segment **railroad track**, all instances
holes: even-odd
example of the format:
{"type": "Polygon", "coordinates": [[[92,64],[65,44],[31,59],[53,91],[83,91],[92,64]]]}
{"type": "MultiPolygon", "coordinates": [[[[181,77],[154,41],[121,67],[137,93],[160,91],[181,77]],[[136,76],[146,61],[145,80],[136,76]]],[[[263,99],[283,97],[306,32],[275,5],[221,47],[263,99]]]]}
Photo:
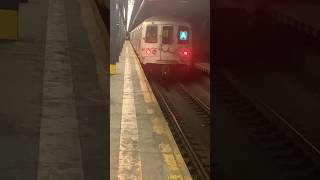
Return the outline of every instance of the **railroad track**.
{"type": "MultiPolygon", "coordinates": [[[[164,114],[164,115],[168,122],[169,126],[184,159],[194,180],[210,180],[210,158],[205,155],[211,152],[207,152],[199,143],[195,141],[194,137],[186,127],[185,124],[186,123],[181,116],[169,99],[162,91],[162,86],[154,82],[150,81],[150,83],[160,106],[164,114]]],[[[197,112],[201,113],[200,108],[201,110],[204,106],[210,113],[210,109],[204,105],[199,105],[200,99],[199,101],[194,97],[191,98],[192,95],[188,94],[189,92],[184,91],[183,86],[180,93],[184,93],[185,98],[191,99],[196,102],[195,106],[199,106],[197,112]]],[[[207,114],[206,117],[210,117],[207,114]]],[[[206,114],[206,112],[204,113],[201,114],[206,114]]]]}
{"type": "Polygon", "coordinates": [[[202,126],[210,126],[211,123],[210,118],[210,109],[209,105],[206,104],[197,97],[190,92],[182,83],[178,82],[177,84],[179,89],[178,90],[178,91],[188,104],[191,105],[196,112],[200,120],[202,126]]]}
{"type": "Polygon", "coordinates": [[[199,107],[207,114],[210,115],[210,107],[197,97],[192,94],[182,83],[178,83],[178,86],[182,89],[182,93],[186,95],[187,97],[185,98],[189,98],[191,101],[189,102],[195,104],[199,107]]]}
{"type": "Polygon", "coordinates": [[[288,179],[304,180],[302,179],[315,180],[320,179],[319,163],[320,153],[319,149],[314,145],[296,129],[284,118],[271,108],[255,98],[249,97],[230,80],[230,77],[226,78],[225,74],[222,72],[214,78],[215,86],[215,90],[216,96],[222,99],[226,107],[236,118],[237,122],[245,131],[250,139],[269,155],[279,167],[286,170],[288,179]]]}

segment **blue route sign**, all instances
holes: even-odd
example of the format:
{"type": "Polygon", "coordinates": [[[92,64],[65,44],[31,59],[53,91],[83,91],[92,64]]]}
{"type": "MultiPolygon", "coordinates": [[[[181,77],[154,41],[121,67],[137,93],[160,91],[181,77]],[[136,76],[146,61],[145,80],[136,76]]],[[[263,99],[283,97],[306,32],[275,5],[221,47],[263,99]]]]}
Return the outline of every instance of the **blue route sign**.
{"type": "Polygon", "coordinates": [[[188,38],[188,32],[186,31],[180,31],[179,36],[179,40],[187,40],[188,38]]]}

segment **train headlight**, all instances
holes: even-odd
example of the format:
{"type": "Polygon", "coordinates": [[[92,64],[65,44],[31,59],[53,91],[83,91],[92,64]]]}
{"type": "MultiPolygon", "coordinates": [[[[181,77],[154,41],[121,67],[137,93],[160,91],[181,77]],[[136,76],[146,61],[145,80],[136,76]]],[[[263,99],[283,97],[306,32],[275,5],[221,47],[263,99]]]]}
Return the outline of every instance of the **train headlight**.
{"type": "Polygon", "coordinates": [[[157,50],[155,48],[153,51],[152,49],[152,54],[154,54],[154,56],[157,52],[157,50]]]}
{"type": "Polygon", "coordinates": [[[146,53],[149,54],[152,52],[150,50],[146,50],[146,53]]]}

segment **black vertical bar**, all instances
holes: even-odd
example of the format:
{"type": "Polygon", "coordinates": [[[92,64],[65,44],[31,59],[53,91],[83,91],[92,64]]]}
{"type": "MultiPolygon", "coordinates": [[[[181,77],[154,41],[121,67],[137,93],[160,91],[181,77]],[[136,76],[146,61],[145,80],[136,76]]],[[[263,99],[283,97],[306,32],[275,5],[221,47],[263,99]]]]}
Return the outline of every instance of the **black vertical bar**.
{"type": "Polygon", "coordinates": [[[0,9],[16,10],[18,10],[19,4],[19,0],[0,0],[0,9]]]}

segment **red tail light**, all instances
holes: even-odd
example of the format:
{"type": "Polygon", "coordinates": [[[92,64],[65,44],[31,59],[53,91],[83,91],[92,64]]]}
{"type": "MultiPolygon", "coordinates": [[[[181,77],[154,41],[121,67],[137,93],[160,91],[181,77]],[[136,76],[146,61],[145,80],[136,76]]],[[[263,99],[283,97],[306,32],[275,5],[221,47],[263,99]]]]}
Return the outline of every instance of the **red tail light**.
{"type": "Polygon", "coordinates": [[[186,48],[182,48],[184,49],[180,49],[180,56],[183,58],[189,58],[191,54],[191,53],[190,49],[186,48]]]}

